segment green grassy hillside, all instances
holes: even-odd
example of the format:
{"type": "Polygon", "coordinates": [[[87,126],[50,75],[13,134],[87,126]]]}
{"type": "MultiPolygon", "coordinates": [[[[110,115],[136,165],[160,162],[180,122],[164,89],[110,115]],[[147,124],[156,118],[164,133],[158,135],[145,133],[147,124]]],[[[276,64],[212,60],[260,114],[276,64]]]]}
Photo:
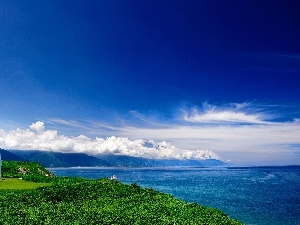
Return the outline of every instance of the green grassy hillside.
{"type": "Polygon", "coordinates": [[[33,181],[38,182],[50,182],[54,176],[54,175],[43,167],[43,166],[36,162],[30,162],[10,161],[3,161],[2,164],[2,177],[5,178],[21,178],[25,180],[33,181]]]}
{"type": "Polygon", "coordinates": [[[161,193],[151,189],[144,189],[135,184],[131,185],[126,185],[116,181],[104,179],[96,180],[74,179],[58,179],[53,185],[46,187],[41,187],[35,190],[27,191],[0,192],[0,202],[1,206],[0,211],[1,216],[0,220],[0,224],[152,224],[242,224],[231,219],[223,213],[214,209],[200,206],[194,203],[187,203],[176,199],[169,195],[161,193]]]}
{"type": "MultiPolygon", "coordinates": [[[[242,223],[231,219],[225,214],[218,210],[201,206],[195,203],[188,203],[177,199],[167,194],[161,193],[150,188],[142,188],[135,184],[130,185],[126,185],[114,180],[103,179],[91,180],[80,178],[54,178],[47,170],[39,168],[39,164],[28,164],[14,162],[11,164],[6,164],[4,171],[5,175],[19,176],[20,166],[31,175],[26,178],[51,180],[51,185],[29,190],[0,190],[0,224],[6,225],[17,224],[71,224],[69,225],[78,224],[141,224],[194,224],[237,225],[242,223]]],[[[26,173],[21,175],[26,177],[26,173]]]]}

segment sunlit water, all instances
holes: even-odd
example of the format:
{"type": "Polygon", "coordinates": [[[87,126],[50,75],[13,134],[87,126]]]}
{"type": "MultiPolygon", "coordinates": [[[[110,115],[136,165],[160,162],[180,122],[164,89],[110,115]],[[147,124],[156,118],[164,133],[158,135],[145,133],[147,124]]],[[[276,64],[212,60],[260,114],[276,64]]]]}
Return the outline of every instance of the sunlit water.
{"type": "Polygon", "coordinates": [[[190,202],[196,202],[202,205],[209,206],[220,209],[226,213],[232,218],[238,219],[247,225],[300,225],[300,167],[295,166],[293,167],[259,167],[237,168],[132,168],[49,168],[56,176],[76,176],[88,178],[100,178],[104,177],[108,178],[114,175],[122,182],[127,184],[136,183],[143,187],[150,187],[163,192],[171,194],[180,199],[190,202]]]}

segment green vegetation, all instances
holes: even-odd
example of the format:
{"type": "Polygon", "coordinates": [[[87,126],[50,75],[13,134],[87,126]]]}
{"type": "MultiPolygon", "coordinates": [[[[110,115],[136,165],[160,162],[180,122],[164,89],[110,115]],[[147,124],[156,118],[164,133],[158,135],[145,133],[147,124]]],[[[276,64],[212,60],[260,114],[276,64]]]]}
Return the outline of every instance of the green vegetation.
{"type": "Polygon", "coordinates": [[[21,179],[15,178],[5,178],[1,179],[0,180],[0,189],[33,189],[42,186],[46,186],[51,184],[45,183],[39,183],[27,181],[21,179]]]}
{"type": "Polygon", "coordinates": [[[40,164],[36,162],[30,162],[10,161],[3,161],[2,164],[2,177],[5,178],[21,178],[28,181],[39,182],[51,182],[54,176],[52,173],[47,170],[40,164]]]}
{"type": "Polygon", "coordinates": [[[52,178],[52,185],[29,190],[0,190],[0,224],[96,224],[207,224],[214,224],[218,225],[225,224],[237,225],[242,223],[231,219],[225,214],[218,210],[201,206],[195,203],[188,203],[177,199],[167,194],[161,193],[150,188],[142,188],[135,184],[130,185],[126,185],[114,180],[103,179],[91,180],[80,178],[52,178]]]}

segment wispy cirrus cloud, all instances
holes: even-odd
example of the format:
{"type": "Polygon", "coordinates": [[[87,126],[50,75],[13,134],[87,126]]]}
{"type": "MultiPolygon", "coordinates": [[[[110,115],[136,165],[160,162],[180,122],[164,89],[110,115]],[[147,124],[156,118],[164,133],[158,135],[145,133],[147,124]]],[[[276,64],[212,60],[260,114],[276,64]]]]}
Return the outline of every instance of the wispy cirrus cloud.
{"type": "Polygon", "coordinates": [[[47,121],[57,124],[68,126],[70,127],[85,128],[85,126],[84,126],[77,121],[71,120],[67,120],[56,118],[52,118],[47,121]]]}
{"type": "Polygon", "coordinates": [[[224,106],[220,106],[218,107],[214,105],[210,105],[205,102],[200,110],[198,107],[193,107],[189,109],[181,109],[182,113],[182,117],[184,121],[196,123],[216,123],[221,124],[226,123],[231,124],[238,123],[257,124],[261,124],[270,123],[266,120],[267,116],[257,109],[250,108],[251,104],[249,103],[239,103],[231,104],[224,106]]]}
{"type": "Polygon", "coordinates": [[[209,110],[204,112],[200,112],[196,110],[193,110],[192,114],[190,116],[188,113],[184,116],[184,120],[190,122],[204,122],[209,123],[209,122],[213,123],[218,122],[226,122],[245,123],[251,123],[255,124],[264,123],[260,115],[252,115],[246,114],[242,112],[227,111],[223,111],[209,110]]]}
{"type": "Polygon", "coordinates": [[[51,118],[44,121],[51,124],[62,127],[67,127],[77,129],[79,128],[85,131],[85,132],[90,130],[97,129],[111,130],[112,131],[116,130],[116,127],[113,126],[99,121],[80,121],[68,120],[56,118],[51,118]]]}
{"type": "Polygon", "coordinates": [[[296,60],[300,60],[300,54],[275,54],[279,57],[283,57],[296,60]]]}

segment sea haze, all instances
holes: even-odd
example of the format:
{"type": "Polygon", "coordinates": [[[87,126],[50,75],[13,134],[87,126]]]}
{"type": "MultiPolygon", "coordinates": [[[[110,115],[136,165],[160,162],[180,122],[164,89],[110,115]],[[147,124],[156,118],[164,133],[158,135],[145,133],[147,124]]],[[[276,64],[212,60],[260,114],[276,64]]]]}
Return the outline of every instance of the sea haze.
{"type": "Polygon", "coordinates": [[[49,168],[49,170],[58,176],[77,176],[96,179],[94,178],[110,177],[115,174],[119,181],[129,184],[136,183],[143,187],[151,187],[155,189],[172,195],[180,199],[190,202],[196,202],[202,205],[209,206],[220,209],[226,213],[232,218],[238,219],[247,225],[296,225],[300,224],[300,166],[287,166],[285,167],[236,167],[218,168],[166,167],[142,168],[126,168],[122,167],[106,168],[82,168],[78,167],[70,168],[49,168]]]}

